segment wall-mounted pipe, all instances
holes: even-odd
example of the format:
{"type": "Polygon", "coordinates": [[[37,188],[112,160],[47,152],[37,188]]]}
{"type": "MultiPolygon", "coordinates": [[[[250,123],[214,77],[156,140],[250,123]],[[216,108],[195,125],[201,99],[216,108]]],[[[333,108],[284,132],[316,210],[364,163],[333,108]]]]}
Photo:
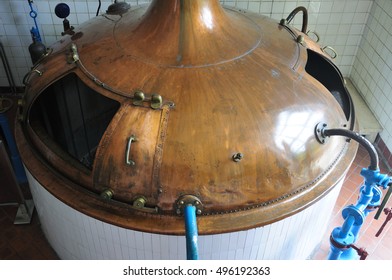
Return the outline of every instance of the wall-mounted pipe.
{"type": "Polygon", "coordinates": [[[0,58],[2,62],[3,66],[5,70],[7,79],[11,88],[12,93],[15,94],[17,93],[15,82],[12,73],[12,71],[7,58],[3,44],[0,41],[0,58]]]}
{"type": "Polygon", "coordinates": [[[185,228],[186,232],[186,237],[187,259],[190,260],[198,260],[199,256],[198,255],[198,230],[196,216],[196,207],[193,205],[189,204],[184,207],[185,228]]]}
{"type": "Polygon", "coordinates": [[[13,105],[13,101],[8,98],[0,98],[0,128],[4,136],[10,153],[10,157],[18,183],[22,184],[27,182],[27,178],[25,172],[15,141],[14,137],[7,118],[6,113],[13,105]],[[8,106],[2,106],[7,100],[8,106]]]}

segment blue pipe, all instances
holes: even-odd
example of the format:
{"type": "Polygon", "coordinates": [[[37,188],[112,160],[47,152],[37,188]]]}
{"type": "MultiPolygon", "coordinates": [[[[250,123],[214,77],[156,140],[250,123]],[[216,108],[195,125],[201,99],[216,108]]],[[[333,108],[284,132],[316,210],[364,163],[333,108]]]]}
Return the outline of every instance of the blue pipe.
{"type": "Polygon", "coordinates": [[[372,211],[373,211],[380,205],[382,193],[378,186],[381,186],[386,189],[391,179],[386,175],[379,173],[379,170],[365,169],[365,168],[361,170],[361,175],[366,179],[361,189],[360,195],[356,204],[345,207],[342,212],[342,215],[345,220],[342,227],[337,227],[332,231],[330,239],[330,251],[328,257],[329,260],[350,260],[357,259],[358,255],[356,251],[352,246],[358,238],[358,234],[362,226],[367,215],[372,211]]]}
{"type": "MultiPolygon", "coordinates": [[[[363,213],[364,219],[368,216],[368,214],[376,209],[380,204],[382,196],[382,193],[380,189],[375,185],[370,190],[371,194],[366,194],[365,191],[365,187],[364,185],[361,189],[361,195],[363,196],[367,196],[369,200],[365,203],[357,205],[358,208],[361,207],[360,209],[363,213]]],[[[357,237],[359,233],[361,226],[358,227],[354,225],[351,230],[352,233],[357,237]]]]}
{"type": "Polygon", "coordinates": [[[196,207],[192,205],[189,204],[184,207],[185,227],[186,233],[186,237],[187,259],[190,260],[197,260],[199,259],[198,252],[198,232],[196,216],[196,207]]]}
{"type": "MultiPolygon", "coordinates": [[[[379,169],[379,160],[377,152],[372,143],[360,134],[350,130],[338,128],[336,129],[326,129],[327,124],[322,124],[322,129],[319,123],[315,129],[317,139],[323,144],[326,137],[335,136],[342,136],[347,137],[356,141],[364,147],[368,153],[370,158],[370,164],[368,168],[363,168],[360,174],[365,179],[356,205],[351,205],[344,208],[342,214],[345,221],[341,227],[336,227],[332,232],[330,238],[330,252],[328,256],[329,260],[346,259],[356,259],[358,256],[354,242],[358,239],[358,234],[363,224],[366,217],[370,212],[375,210],[380,205],[382,193],[378,186],[382,186],[385,190],[391,181],[391,178],[384,174],[380,174],[379,169]]],[[[366,257],[364,253],[361,257],[366,257]]]]}
{"type": "Polygon", "coordinates": [[[21,159],[13,136],[11,130],[9,126],[8,120],[5,113],[0,113],[0,128],[2,129],[8,148],[10,155],[11,160],[17,180],[19,184],[26,183],[27,179],[21,159]]]}

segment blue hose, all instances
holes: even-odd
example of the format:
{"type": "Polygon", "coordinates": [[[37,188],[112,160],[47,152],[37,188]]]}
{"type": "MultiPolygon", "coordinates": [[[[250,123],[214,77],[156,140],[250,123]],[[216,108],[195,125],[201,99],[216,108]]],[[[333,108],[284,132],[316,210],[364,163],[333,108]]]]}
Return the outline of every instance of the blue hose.
{"type": "Polygon", "coordinates": [[[186,235],[187,260],[197,260],[199,259],[198,252],[198,232],[196,216],[196,207],[192,205],[186,205],[184,208],[185,225],[186,235]]]}

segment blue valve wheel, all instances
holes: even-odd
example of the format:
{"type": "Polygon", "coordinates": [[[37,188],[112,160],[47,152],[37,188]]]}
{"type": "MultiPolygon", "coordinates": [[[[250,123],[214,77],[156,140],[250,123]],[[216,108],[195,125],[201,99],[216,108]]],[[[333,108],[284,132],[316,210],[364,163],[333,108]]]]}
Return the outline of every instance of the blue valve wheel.
{"type": "Polygon", "coordinates": [[[55,12],[56,16],[63,19],[69,16],[70,12],[70,9],[68,5],[64,3],[58,3],[55,8],[55,12]]]}

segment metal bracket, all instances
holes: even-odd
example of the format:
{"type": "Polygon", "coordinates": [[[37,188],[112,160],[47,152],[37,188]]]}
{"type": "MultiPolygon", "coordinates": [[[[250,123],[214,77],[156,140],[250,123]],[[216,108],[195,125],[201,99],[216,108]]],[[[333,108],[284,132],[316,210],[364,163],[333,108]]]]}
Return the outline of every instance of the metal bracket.
{"type": "Polygon", "coordinates": [[[303,35],[299,35],[296,39],[296,42],[300,44],[305,47],[307,47],[305,40],[305,37],[303,35]]]}
{"type": "Polygon", "coordinates": [[[128,140],[126,151],[126,164],[132,166],[133,166],[136,164],[132,159],[131,161],[130,156],[131,146],[132,142],[138,141],[137,140],[135,135],[131,135],[128,140]]]}
{"type": "Polygon", "coordinates": [[[25,202],[20,204],[17,211],[14,222],[14,224],[30,224],[32,217],[33,212],[35,207],[34,204],[33,200],[25,200],[25,202]]]}
{"type": "Polygon", "coordinates": [[[72,43],[70,48],[71,52],[68,57],[67,62],[70,64],[75,63],[80,61],[80,60],[77,47],[75,43],[72,43]]]}
{"type": "Polygon", "coordinates": [[[317,43],[320,41],[320,36],[317,32],[312,30],[308,30],[306,33],[309,38],[310,38],[317,43]],[[311,35],[312,34],[316,37],[314,38],[315,39],[311,38],[311,35]]]}
{"type": "Polygon", "coordinates": [[[137,196],[133,202],[132,207],[132,208],[138,210],[149,213],[158,213],[158,207],[148,207],[146,206],[147,200],[148,199],[143,196],[137,196]]]}
{"type": "Polygon", "coordinates": [[[326,46],[321,49],[324,52],[322,53],[326,53],[331,59],[335,59],[338,55],[337,51],[332,47],[330,46],[326,46]],[[331,53],[328,52],[330,51],[331,53]]]}
{"type": "Polygon", "coordinates": [[[328,139],[329,138],[324,135],[324,130],[327,126],[327,124],[325,123],[318,123],[315,128],[315,134],[316,138],[319,143],[324,144],[327,142],[328,139]]]}
{"type": "Polygon", "coordinates": [[[178,199],[175,204],[176,214],[180,215],[184,213],[184,209],[186,205],[192,205],[196,207],[196,214],[200,215],[203,211],[203,205],[200,199],[197,197],[193,195],[184,195],[178,199]]]}
{"type": "Polygon", "coordinates": [[[33,73],[35,73],[40,77],[42,76],[44,72],[40,70],[36,69],[33,69],[31,70],[24,76],[23,81],[22,81],[25,86],[29,86],[28,80],[29,80],[33,73]]]}

